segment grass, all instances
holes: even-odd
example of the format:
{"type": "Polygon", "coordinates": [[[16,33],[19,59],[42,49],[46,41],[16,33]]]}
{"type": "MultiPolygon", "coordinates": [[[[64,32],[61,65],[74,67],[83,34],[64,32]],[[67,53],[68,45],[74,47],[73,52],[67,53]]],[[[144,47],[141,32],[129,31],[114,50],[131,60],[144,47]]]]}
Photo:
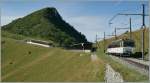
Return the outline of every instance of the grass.
{"type": "Polygon", "coordinates": [[[133,82],[148,81],[148,77],[143,75],[142,75],[134,70],[130,69],[107,56],[103,53],[103,49],[102,49],[97,52],[98,58],[99,56],[99,61],[91,61],[91,53],[73,52],[59,48],[46,48],[34,45],[26,44],[21,40],[26,38],[27,37],[22,37],[18,39],[15,34],[6,33],[6,35],[2,34],[2,38],[1,61],[1,69],[2,73],[1,74],[3,83],[4,82],[19,82],[23,81],[28,82],[75,82],[104,82],[105,70],[105,64],[108,63],[113,67],[113,69],[119,72],[123,75],[123,79],[128,82],[133,82]]]}
{"type": "Polygon", "coordinates": [[[17,34],[11,33],[7,31],[2,31],[4,30],[1,31],[2,35],[1,33],[2,37],[11,38],[17,40],[26,40],[33,39],[38,40],[42,40],[52,43],[54,45],[55,45],[57,44],[53,42],[53,41],[40,38],[41,37],[29,37],[17,34]]]}
{"type": "Polygon", "coordinates": [[[22,81],[29,82],[53,82],[58,81],[56,82],[65,81],[65,82],[72,81],[72,82],[79,81],[81,82],[86,81],[84,82],[88,81],[95,82],[104,81],[104,64],[102,61],[102,60],[97,64],[96,62],[92,62],[90,57],[90,53],[85,53],[73,52],[69,51],[59,48],[46,48],[38,46],[32,45],[27,44],[19,40],[13,39],[9,37],[9,38],[5,36],[6,37],[2,37],[2,42],[3,40],[2,47],[2,52],[1,56],[2,60],[1,65],[2,77],[2,81],[5,82],[18,82],[22,81]],[[82,53],[82,57],[81,55],[82,53]]]}
{"type": "Polygon", "coordinates": [[[6,31],[1,30],[1,36],[3,37],[12,38],[18,40],[22,40],[28,38],[28,37],[22,35],[14,34],[11,33],[6,31]]]}
{"type": "Polygon", "coordinates": [[[110,64],[114,70],[118,72],[122,75],[125,82],[139,82],[148,81],[149,80],[148,76],[142,75],[138,72],[134,70],[129,68],[126,66],[122,64],[117,61],[114,60],[108,56],[104,53],[102,52],[104,51],[99,49],[97,53],[97,54],[99,57],[100,58],[106,63],[110,64]]]}

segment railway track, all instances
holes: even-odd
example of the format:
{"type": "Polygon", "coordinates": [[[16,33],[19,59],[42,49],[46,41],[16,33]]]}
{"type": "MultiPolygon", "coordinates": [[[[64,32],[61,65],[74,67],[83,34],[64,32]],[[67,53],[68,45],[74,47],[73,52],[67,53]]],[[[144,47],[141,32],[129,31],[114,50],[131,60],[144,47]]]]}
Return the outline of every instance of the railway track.
{"type": "Polygon", "coordinates": [[[147,70],[145,71],[149,71],[149,65],[144,64],[131,60],[127,58],[121,58],[131,64],[135,65],[141,68],[147,70]]]}
{"type": "Polygon", "coordinates": [[[149,73],[149,64],[143,64],[134,60],[132,60],[126,57],[110,56],[111,58],[127,66],[128,67],[137,71],[144,75],[147,75],[148,77],[149,73]]]}

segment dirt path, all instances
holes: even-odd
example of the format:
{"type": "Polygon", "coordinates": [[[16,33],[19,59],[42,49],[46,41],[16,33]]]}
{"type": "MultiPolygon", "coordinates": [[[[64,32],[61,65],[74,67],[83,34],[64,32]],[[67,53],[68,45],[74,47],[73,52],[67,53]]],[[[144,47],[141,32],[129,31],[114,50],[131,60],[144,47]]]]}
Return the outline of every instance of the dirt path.
{"type": "Polygon", "coordinates": [[[99,61],[99,59],[96,54],[92,54],[91,56],[91,60],[94,62],[95,61],[99,61]]]}
{"type": "MultiPolygon", "coordinates": [[[[103,65],[104,64],[100,58],[94,53],[92,54],[91,55],[91,61],[93,65],[93,69],[92,74],[93,72],[93,78],[95,78],[95,76],[96,76],[101,73],[98,72],[103,72],[103,69],[101,69],[101,65],[103,65]]],[[[100,77],[99,77],[97,78],[102,78],[100,77]]],[[[102,76],[101,74],[100,76],[102,76]]]]}
{"type": "MultiPolygon", "coordinates": [[[[113,70],[113,69],[110,65],[106,64],[105,78],[104,76],[104,78],[106,83],[119,83],[123,82],[123,79],[121,75],[119,75],[121,74],[117,72],[113,70]]],[[[99,63],[100,59],[98,58],[96,54],[92,54],[91,57],[91,61],[94,62],[94,65],[96,68],[95,72],[94,72],[96,76],[96,72],[100,71],[99,70],[98,64],[99,66],[100,64],[99,63]]]]}
{"type": "Polygon", "coordinates": [[[113,70],[113,68],[108,64],[107,63],[106,68],[105,79],[106,83],[119,83],[123,82],[123,79],[121,75],[119,75],[121,74],[113,70]]]}

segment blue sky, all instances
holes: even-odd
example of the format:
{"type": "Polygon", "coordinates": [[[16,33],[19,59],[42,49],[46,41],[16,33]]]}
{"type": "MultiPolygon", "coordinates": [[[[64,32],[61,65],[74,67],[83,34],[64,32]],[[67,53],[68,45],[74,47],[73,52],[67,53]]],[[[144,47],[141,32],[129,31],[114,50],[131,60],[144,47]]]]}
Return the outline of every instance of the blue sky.
{"type": "MultiPolygon", "coordinates": [[[[40,0],[42,1],[36,0],[20,0],[22,1],[16,0],[3,0],[1,4],[1,24],[4,25],[9,23],[13,20],[17,18],[25,16],[37,10],[47,7],[56,7],[59,13],[63,18],[63,19],[71,25],[76,29],[81,32],[86,36],[89,41],[94,41],[95,39],[95,35],[97,34],[99,38],[102,38],[103,36],[104,31],[105,31],[107,35],[112,34],[112,31],[113,33],[115,27],[123,27],[121,28],[129,27],[129,17],[131,16],[120,16],[116,17],[112,22],[114,23],[110,26],[109,24],[108,26],[108,22],[115,14],[120,13],[141,13],[142,7],[141,9],[141,4],[146,4],[146,13],[148,13],[148,1],[134,1],[116,0],[112,0],[114,1],[108,0],[109,1],[96,0],[92,1],[92,0],[85,1],[85,0],[48,0],[40,0]]],[[[140,28],[142,23],[141,16],[132,16],[132,26],[133,30],[136,30],[140,28]]],[[[127,30],[119,30],[121,31],[117,31],[117,33],[118,35],[126,31],[127,30]]],[[[148,27],[149,20],[147,16],[146,19],[146,24],[148,27]]]]}

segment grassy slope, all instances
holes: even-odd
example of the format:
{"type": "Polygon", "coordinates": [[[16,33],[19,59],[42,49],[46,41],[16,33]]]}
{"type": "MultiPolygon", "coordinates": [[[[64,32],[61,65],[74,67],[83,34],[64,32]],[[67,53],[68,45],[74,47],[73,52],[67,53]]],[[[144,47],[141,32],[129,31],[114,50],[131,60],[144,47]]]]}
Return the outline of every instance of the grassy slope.
{"type": "MultiPolygon", "coordinates": [[[[69,52],[65,50],[58,48],[44,48],[39,46],[29,45],[24,43],[17,38],[19,37],[15,35],[14,34],[12,38],[12,34],[8,36],[8,33],[4,36],[2,32],[2,80],[3,81],[104,81],[104,77],[105,63],[108,63],[112,65],[112,66],[115,70],[120,72],[123,76],[125,81],[142,81],[149,80],[147,79],[149,78],[139,74],[139,73],[129,69],[115,61],[107,57],[102,53],[103,49],[101,49],[99,53],[98,51],[98,57],[99,55],[101,61],[98,64],[94,62],[91,62],[90,58],[90,54],[85,54],[81,53],[69,52]],[[84,55],[80,57],[80,54],[84,55]],[[31,54],[29,52],[30,50],[31,54]],[[98,70],[98,71],[95,70],[99,69],[98,70]]],[[[24,39],[26,38],[20,38],[22,39],[20,40],[24,39]]]]}
{"type": "Polygon", "coordinates": [[[95,62],[91,62],[90,55],[91,54],[86,54],[80,53],[70,52],[62,49],[56,48],[46,48],[38,46],[30,45],[24,43],[24,42],[14,39],[6,37],[2,37],[2,62],[2,81],[104,81],[104,65],[102,62],[98,63],[102,65],[95,65],[95,62]],[[80,56],[80,54],[84,55],[82,56],[80,56]],[[95,71],[97,69],[100,71],[95,71]]]}
{"type": "Polygon", "coordinates": [[[30,39],[43,40],[51,43],[55,45],[56,45],[56,43],[50,40],[42,39],[44,38],[34,37],[29,37],[25,36],[12,33],[5,31],[1,30],[2,35],[1,33],[2,37],[12,38],[18,40],[23,40],[30,39]]]}
{"type": "MultiPolygon", "coordinates": [[[[134,39],[136,47],[135,50],[135,52],[137,52],[141,51],[141,31],[139,30],[135,30],[137,31],[133,31],[132,34],[132,38],[134,39]]],[[[145,30],[145,37],[144,35],[145,41],[145,52],[148,52],[149,45],[149,30],[147,27],[145,30]]],[[[108,44],[112,43],[110,42],[116,39],[113,37],[114,38],[106,39],[106,46],[105,49],[108,45],[108,44]]],[[[102,49],[104,48],[104,42],[102,41],[101,40],[98,44],[99,48],[102,49]]],[[[125,34],[123,34],[119,36],[118,37],[118,38],[122,38],[126,36],[130,37],[129,36],[129,33],[125,34]]],[[[145,55],[145,59],[148,59],[148,53],[145,55]]]]}
{"type": "Polygon", "coordinates": [[[118,61],[116,61],[111,58],[103,52],[104,51],[99,49],[97,53],[98,57],[100,58],[106,63],[110,64],[114,70],[118,72],[122,75],[125,82],[142,82],[150,80],[149,79],[147,76],[143,75],[142,75],[138,72],[125,66],[125,65],[120,64],[122,63],[118,63],[118,61]]]}

